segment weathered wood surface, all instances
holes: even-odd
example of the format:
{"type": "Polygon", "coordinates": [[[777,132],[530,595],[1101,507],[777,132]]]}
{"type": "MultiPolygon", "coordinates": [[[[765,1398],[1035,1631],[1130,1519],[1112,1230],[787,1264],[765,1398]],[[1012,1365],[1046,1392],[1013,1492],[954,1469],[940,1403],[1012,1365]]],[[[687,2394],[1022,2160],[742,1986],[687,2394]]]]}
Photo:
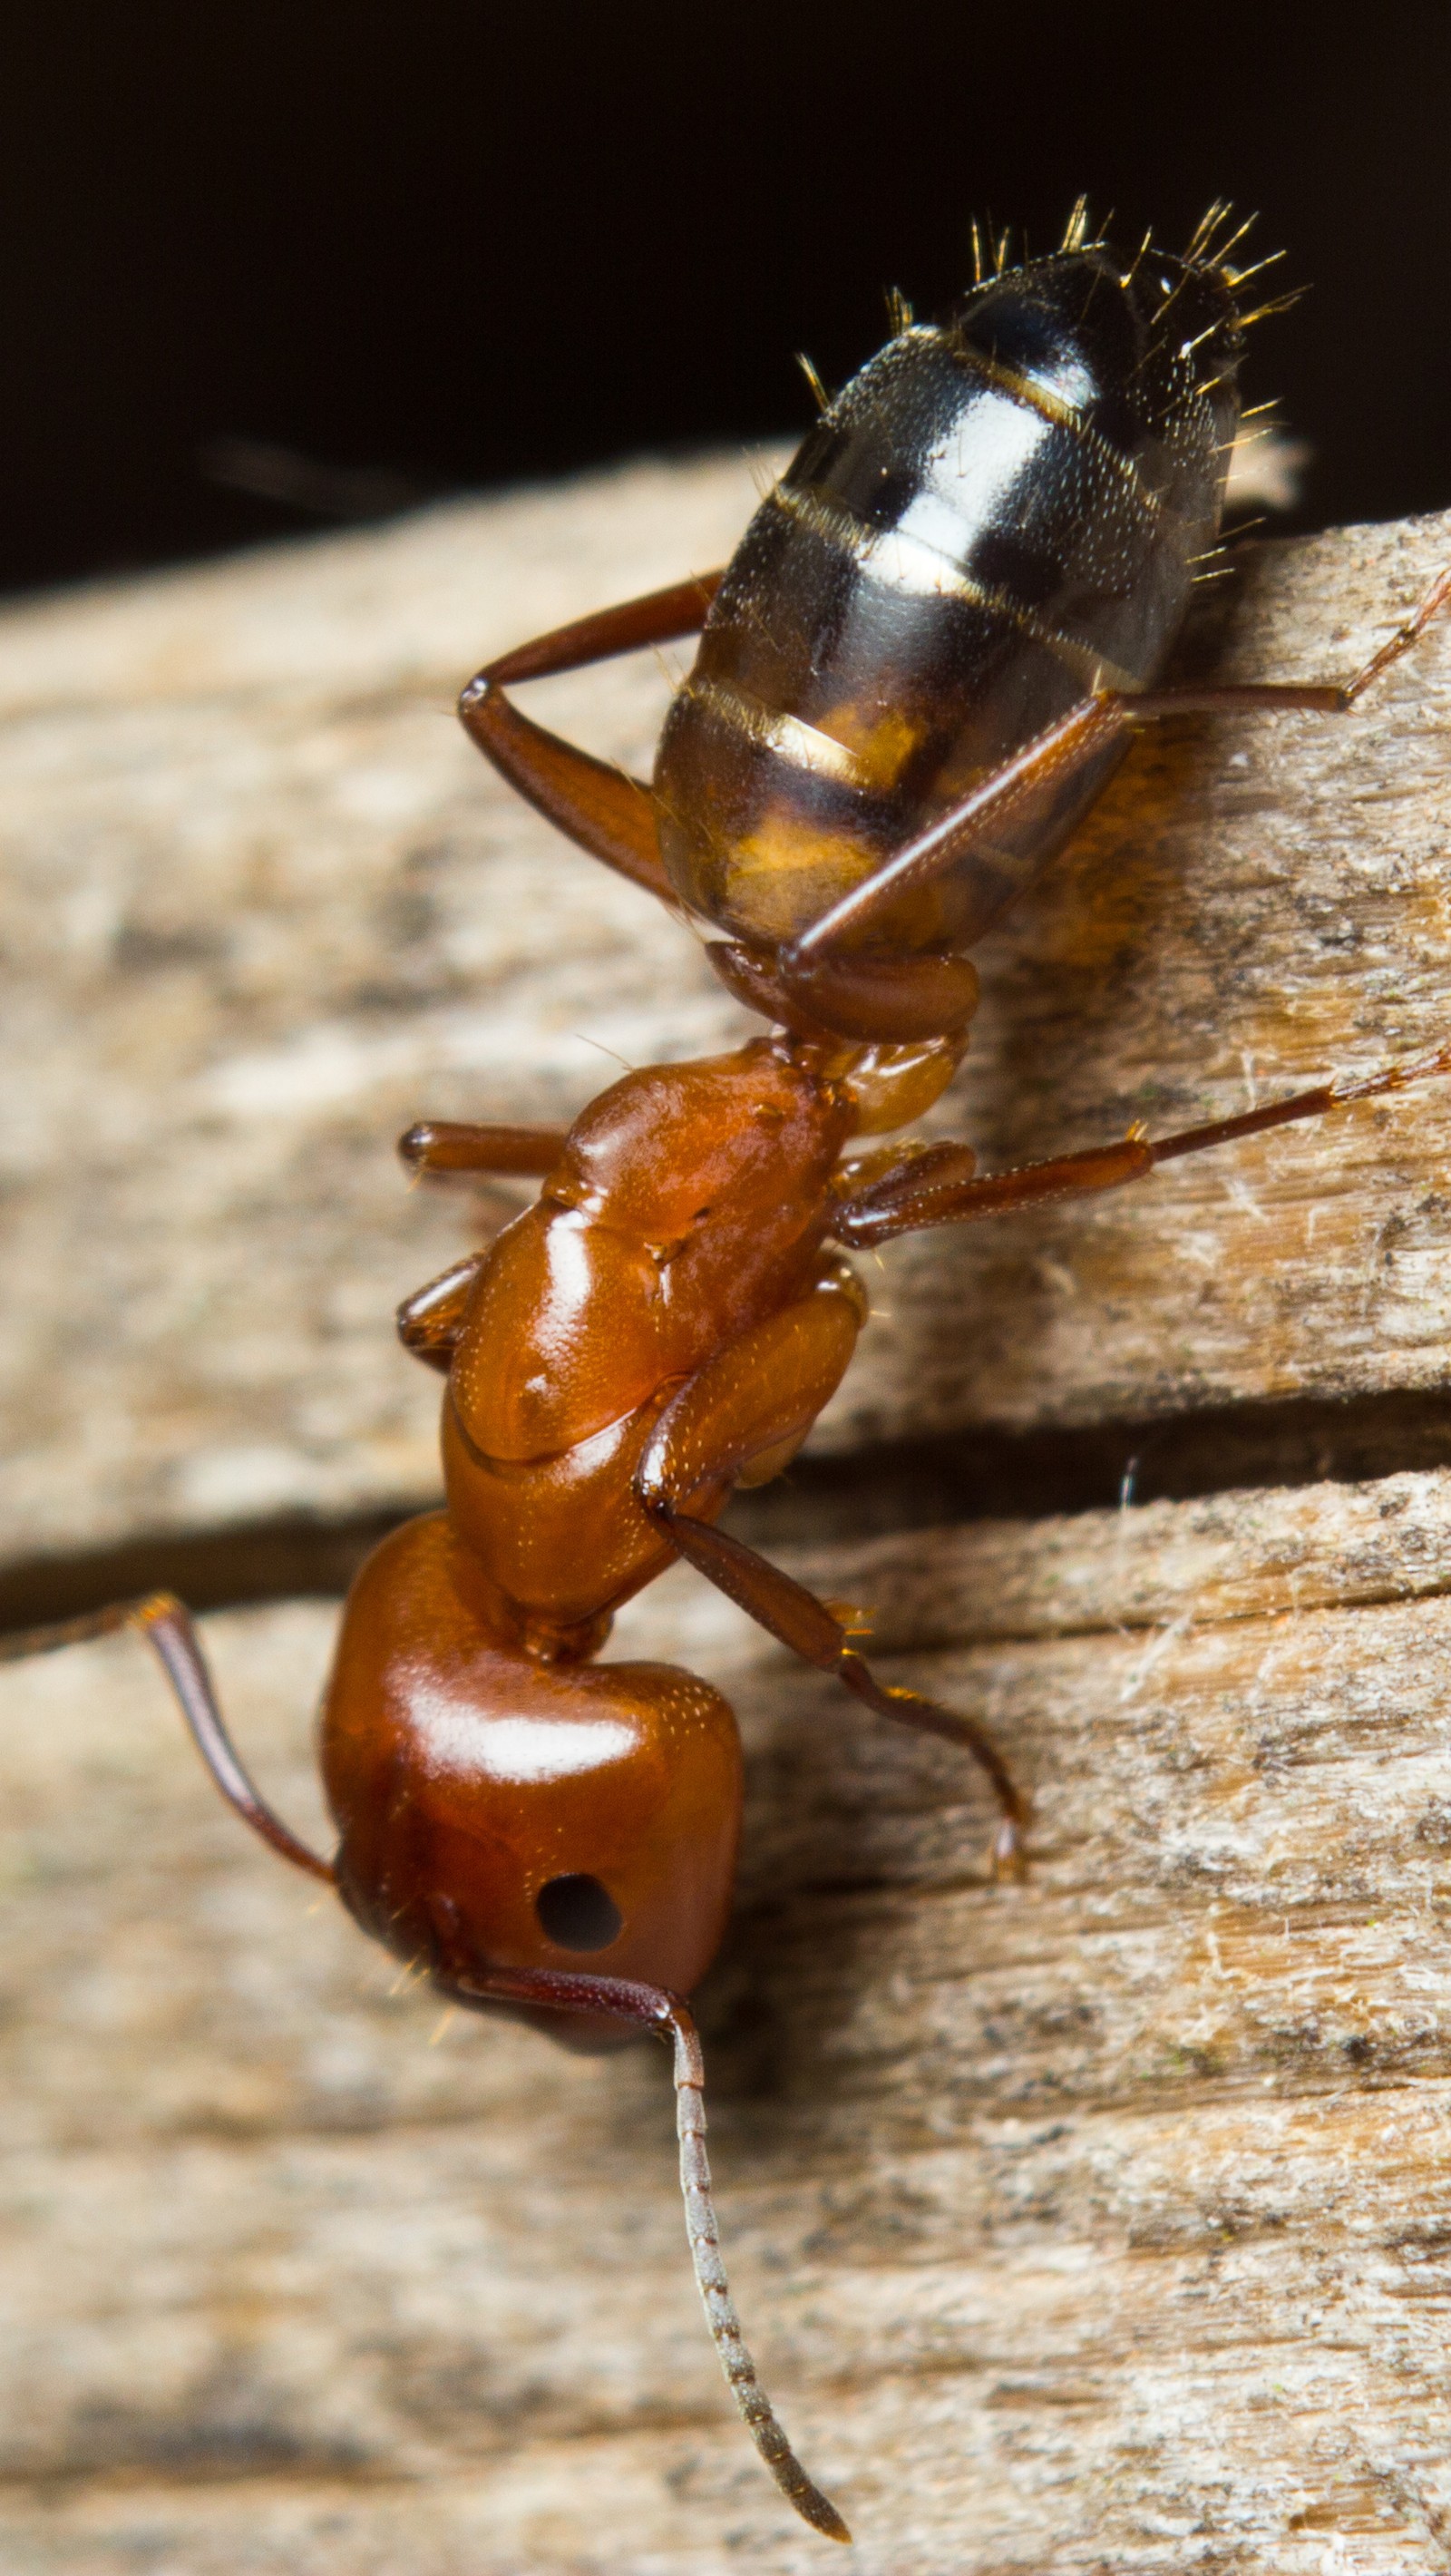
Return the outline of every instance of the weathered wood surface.
{"type": "MultiPolygon", "coordinates": [[[[0,1259],[6,1449],[27,1459],[0,1499],[0,1562],[133,1535],[410,1503],[435,1486],[432,1389],[386,1342],[391,1304],[454,1256],[472,1222],[460,1201],[403,1192],[390,1139],[419,1113],[558,1116],[601,1085],[611,1048],[636,1061],[718,1045],[746,1025],[711,980],[687,931],[563,844],[495,782],[448,717],[457,682],[483,654],[575,612],[721,559],[754,498],[739,462],[641,469],[102,593],[17,609],[0,619],[0,837],[8,976],[0,1048],[10,1115],[0,1132],[7,1219],[0,1259]]],[[[1162,1127],[1444,1038],[1451,925],[1445,788],[1451,689],[1451,624],[1349,721],[1187,722],[1137,750],[1071,857],[981,956],[988,995],[970,1063],[937,1124],[966,1123],[990,1163],[1111,1137],[1139,1115],[1162,1127]]],[[[1084,1422],[1256,1396],[1440,1385],[1448,1369],[1443,1198],[1451,1103],[1444,1090],[1169,1172],[1127,1198],[893,1248],[883,1258],[879,1317],[817,1439],[825,1448],[955,1425],[1084,1422]]],[[[1226,670],[1345,672],[1394,624],[1451,550],[1451,520],[1433,519],[1253,553],[1230,628],[1226,670]]],[[[601,749],[644,766],[669,684],[650,659],[549,683],[530,702],[601,749]]]]}
{"type": "MultiPolygon", "coordinates": [[[[796,1557],[812,1580],[870,1607],[887,1664],[985,1716],[1037,1796],[1029,1883],[987,1883],[987,1809],[947,1752],[894,1739],[679,1574],[621,1620],[618,1651],[679,1655],[733,1692],[750,1740],[750,1815],[740,1916],[705,2001],[722,2215],[747,2326],[802,2451],[849,2510],[871,2576],[1441,2571],[1451,2555],[1448,1858],[1451,1847],[1451,1478],[1421,1475],[889,1538],[796,1557]]],[[[0,1566],[121,1540],[405,1504],[433,1490],[436,1384],[393,1350],[387,1310],[462,1240],[466,1205],[400,1189],[389,1140],[419,1112],[560,1115],[607,1077],[599,1044],[638,1058],[720,1044],[741,1023],[677,925],[562,846],[497,788],[448,720],[459,675],[529,629],[721,558],[752,499],[745,465],[623,473],[0,618],[0,836],[8,974],[0,1359],[12,1465],[0,1494],[0,1566]]],[[[531,2035],[440,2016],[216,1804],[140,1647],[120,1643],[0,1674],[0,1804],[5,1860],[0,2564],[36,2576],[593,2576],[827,2565],[780,2509],[736,2428],[695,2311],[674,2188],[663,2064],[565,2060],[531,2035]]],[[[998,1161],[1215,1110],[1444,1036],[1451,638],[1437,639],[1350,725],[1186,726],[1138,752],[1074,855],[982,959],[989,997],[951,1115],[998,1161]]],[[[838,1449],[909,1431],[1200,1414],[1221,1401],[1445,1384],[1448,1095],[1436,1090],[1166,1174],[1135,1196],[889,1251],[864,1355],[821,1435],[838,1449]]],[[[1349,668],[1451,552],[1446,519],[1263,550],[1251,559],[1224,649],[1237,672],[1349,668]]],[[[236,1727],[280,1804],[319,1831],[306,1739],[333,1614],[295,1602],[210,1623],[236,1727]]],[[[549,685],[543,712],[642,765],[668,683],[650,663],[549,685]]]]}
{"type": "MultiPolygon", "coordinates": [[[[985,1801],[946,1750],[899,1739],[779,1655],[682,1574],[624,1617],[626,1649],[684,1655],[732,1689],[751,1744],[751,1793],[741,1917],[706,1995],[718,2185],[741,2305],[788,2422],[857,2529],[851,2564],[875,2576],[1020,2570],[1432,2576],[1451,2549],[1451,2156],[1451,1714],[1451,1477],[1414,1477],[878,1542],[828,1569],[883,1611],[883,1641],[938,1640],[892,1666],[991,1718],[1037,1793],[1031,1880],[989,1884],[985,1801]]],[[[240,1835],[195,1767],[142,1649],[119,1643],[0,1675],[0,1744],[15,1929],[4,1950],[5,2281],[0,2561],[32,2576],[342,2576],[800,2571],[828,2560],[778,2503],[737,2430],[696,2313],[674,2193],[666,2069],[650,2050],[591,2064],[405,1993],[337,1911],[240,1835]]],[[[227,1615],[208,1624],[238,1728],[289,1813],[313,1822],[307,1721],[332,1622],[318,1604],[227,1615]]]]}

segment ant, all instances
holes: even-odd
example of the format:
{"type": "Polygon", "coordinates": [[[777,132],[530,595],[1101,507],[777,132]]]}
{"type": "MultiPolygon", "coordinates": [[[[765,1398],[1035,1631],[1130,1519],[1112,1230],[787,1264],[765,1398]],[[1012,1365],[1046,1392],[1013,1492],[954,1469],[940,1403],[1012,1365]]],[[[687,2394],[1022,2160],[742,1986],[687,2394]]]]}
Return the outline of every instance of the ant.
{"type": "Polygon", "coordinates": [[[152,1644],[223,1797],[282,1857],[332,1885],[360,1924],[464,2005],[520,2013],[577,2047],[606,2048],[644,2028],[672,2043],[688,2239],[711,2333],[746,2425],[787,2499],[824,2536],[848,2539],[841,2515],[799,2464],[758,2381],[730,2300],[710,2194],[699,2043],[686,1999],[716,1955],[730,1904],[741,1804],[741,1751],[731,1708],[710,1685],[672,1666],[597,1662],[616,1608],[682,1556],[772,1635],[887,1720],[947,1738],[982,1766],[999,1804],[995,1868],[1020,1868],[1026,1803],[997,1747],[971,1719],[876,1678],[850,1621],[718,1525],[729,1495],[781,1473],[846,1371],[867,1305],[845,1254],[904,1234],[1139,1182],[1159,1164],[1451,1071],[1451,1050],[1150,1141],[1147,1135],[984,1176],[965,1143],[886,1142],[938,1100],[962,1059],[979,988],[967,951],[1065,841],[1140,728],[1187,712],[1348,711],[1451,599],[1451,572],[1348,682],[1157,685],[1220,519],[1246,325],[1226,208],[1212,208],[1181,256],[1090,241],[1081,203],[1056,254],[1012,268],[1003,245],[941,322],[922,326],[899,304],[893,337],[832,402],[759,509],[728,568],[585,618],[497,659],[463,689],[461,721],[504,778],[588,853],[703,928],[713,969],[770,1032],[719,1058],[627,1072],[565,1128],[421,1123],[400,1145],[412,1173],[533,1175],[538,1202],[399,1310],[404,1346],[447,1377],[442,1434],[447,1507],[395,1529],[364,1565],[348,1598],[322,1720],[321,1769],[340,1840],[332,1861],[303,1846],[258,1795],[229,1739],[188,1613],[164,1594],[10,1641],[22,1653],[131,1624],[152,1644]],[[545,731],[512,705],[509,686],[699,631],[697,661],[670,709],[649,788],[545,731]]]}

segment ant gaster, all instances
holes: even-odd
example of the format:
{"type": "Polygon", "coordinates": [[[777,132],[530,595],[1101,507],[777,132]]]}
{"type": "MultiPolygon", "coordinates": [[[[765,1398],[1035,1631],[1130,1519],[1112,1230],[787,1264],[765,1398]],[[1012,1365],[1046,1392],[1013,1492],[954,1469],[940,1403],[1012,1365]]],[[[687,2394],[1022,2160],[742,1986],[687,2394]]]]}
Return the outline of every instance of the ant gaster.
{"type": "Polygon", "coordinates": [[[1220,519],[1246,313],[1223,208],[1211,210],[1182,257],[1091,242],[1080,206],[1056,255],[985,275],[939,323],[901,327],[831,403],[759,510],[727,569],[586,618],[494,661],[463,690],[461,720],[503,777],[585,850],[703,929],[712,968],[771,1032],[715,1060],[627,1072],[565,1129],[432,1123],[401,1145],[413,1172],[537,1175],[541,1195],[500,1237],[407,1301],[398,1320],[406,1347],[444,1373],[445,1509],[399,1527],[366,1562],[349,1596],[322,1719],[321,1769],[340,1840],[333,1861],[304,1848],[256,1793],[226,1733],[192,1625],[165,1595],[11,1641],[19,1652],[130,1622],[155,1647],[222,1795],[284,1857],[334,1886],[359,1923],[463,2004],[522,2012],[586,2048],[651,2028],[672,2041],[688,2237],[712,2335],[745,2422],[786,2497],[823,2535],[848,2538],[842,2517],[798,2463],[754,2374],[722,2269],[703,2140],[702,2056],[686,2000],[717,1952],[731,1902],[742,1766],[733,1712],[707,1682],[657,1663],[597,1663],[615,1610],[678,1557],[883,1718],[947,1738],[983,1766],[1000,1805],[996,1867],[1018,1867],[1025,1804],[999,1752],[971,1719],[876,1678],[842,1616],[717,1524],[730,1493],[781,1472],[845,1373],[866,1309],[847,1251],[1141,1179],[1159,1163],[1451,1070],[1451,1051],[1152,1141],[1144,1135],[987,1177],[962,1142],[871,1144],[922,1116],[963,1057],[978,984],[966,951],[1064,842],[1140,727],[1186,712],[1346,711],[1451,597],[1451,575],[1346,683],[1156,686],[1220,519]],[[513,707],[507,686],[701,631],[695,666],[672,704],[649,788],[552,736],[513,707]]]}

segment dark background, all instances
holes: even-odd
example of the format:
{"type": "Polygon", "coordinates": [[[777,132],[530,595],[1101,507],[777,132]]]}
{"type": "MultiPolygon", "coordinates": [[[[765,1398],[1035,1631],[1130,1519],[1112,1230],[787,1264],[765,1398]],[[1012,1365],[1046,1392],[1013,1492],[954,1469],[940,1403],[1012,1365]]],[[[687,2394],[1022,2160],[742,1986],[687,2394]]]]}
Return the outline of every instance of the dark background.
{"type": "Polygon", "coordinates": [[[1215,193],[1261,215],[1256,242],[1289,254],[1272,276],[1312,292],[1256,334],[1248,399],[1274,394],[1316,452],[1302,522],[1385,515],[1451,503],[1451,215],[1447,215],[1451,17],[1443,2],[1365,10],[1342,43],[1311,8],[989,6],[687,0],[502,10],[483,0],[250,0],[247,7],[63,4],[12,18],[0,48],[0,292],[8,376],[0,470],[0,587],[11,589],[240,544],[468,486],[552,474],[617,455],[787,430],[812,416],[791,353],[804,347],[834,384],[884,336],[883,289],[897,283],[927,312],[966,282],[970,217],[991,214],[1048,248],[1080,188],[1126,242],[1153,224],[1175,246],[1215,193]]]}

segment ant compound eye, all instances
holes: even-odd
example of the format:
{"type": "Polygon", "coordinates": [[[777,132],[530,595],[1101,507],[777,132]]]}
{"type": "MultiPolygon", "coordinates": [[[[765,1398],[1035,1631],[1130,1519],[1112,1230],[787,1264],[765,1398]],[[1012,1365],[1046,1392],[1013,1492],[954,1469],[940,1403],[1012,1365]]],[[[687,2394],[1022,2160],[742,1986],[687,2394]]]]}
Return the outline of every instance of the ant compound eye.
{"type": "Polygon", "coordinates": [[[614,1941],[622,1927],[624,1917],[601,1882],[590,1874],[574,1873],[554,1877],[541,1888],[536,1899],[536,1912],[542,1929],[555,1946],[586,1954],[604,1949],[614,1941]]]}

